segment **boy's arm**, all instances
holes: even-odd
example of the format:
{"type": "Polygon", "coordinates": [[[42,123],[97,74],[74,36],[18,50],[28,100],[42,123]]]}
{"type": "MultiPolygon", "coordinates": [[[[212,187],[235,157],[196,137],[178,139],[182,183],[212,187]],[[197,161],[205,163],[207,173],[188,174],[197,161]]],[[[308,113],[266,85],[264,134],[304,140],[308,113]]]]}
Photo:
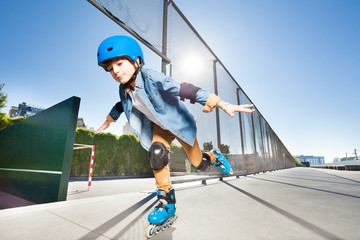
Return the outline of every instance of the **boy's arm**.
{"type": "Polygon", "coordinates": [[[165,92],[167,94],[179,97],[183,102],[186,99],[190,99],[190,102],[193,103],[197,102],[204,106],[208,105],[209,111],[212,111],[212,108],[215,107],[220,98],[214,94],[210,94],[209,92],[194,85],[189,83],[181,83],[175,80],[174,79],[156,71],[149,70],[147,73],[147,76],[152,82],[161,92],[165,92]]]}
{"type": "Polygon", "coordinates": [[[101,127],[94,133],[97,134],[108,128],[112,122],[116,122],[117,120],[120,116],[123,111],[123,108],[121,102],[118,102],[111,110],[109,114],[107,116],[105,121],[101,127]]]}
{"type": "Polygon", "coordinates": [[[255,111],[254,109],[250,109],[254,105],[235,105],[227,103],[218,96],[214,94],[210,94],[209,92],[194,85],[190,83],[180,83],[173,79],[155,71],[150,71],[148,76],[157,86],[160,90],[176,96],[180,96],[180,98],[183,102],[186,99],[190,99],[190,103],[199,103],[204,106],[203,112],[207,113],[212,112],[214,107],[218,107],[224,110],[229,116],[233,117],[235,112],[240,112],[251,113],[255,111]]]}
{"type": "Polygon", "coordinates": [[[255,105],[249,104],[241,105],[237,105],[231,104],[222,100],[221,99],[220,97],[214,94],[210,94],[210,95],[207,100],[204,107],[203,112],[208,113],[213,111],[214,107],[217,107],[221,109],[230,116],[234,118],[234,112],[238,112],[251,113],[255,111],[254,109],[250,109],[255,105]]]}

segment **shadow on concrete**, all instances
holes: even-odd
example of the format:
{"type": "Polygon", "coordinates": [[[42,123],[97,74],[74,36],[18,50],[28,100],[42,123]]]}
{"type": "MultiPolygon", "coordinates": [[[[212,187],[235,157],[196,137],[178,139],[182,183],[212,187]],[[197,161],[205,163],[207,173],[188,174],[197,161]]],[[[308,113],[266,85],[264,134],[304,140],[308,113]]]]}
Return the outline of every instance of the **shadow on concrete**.
{"type": "MultiPolygon", "coordinates": [[[[98,227],[79,239],[80,240],[84,240],[91,239],[94,233],[101,235],[106,232],[131,214],[145,204],[156,196],[156,192],[152,193],[147,197],[136,203],[127,209],[111,219],[106,222],[98,227]]],[[[140,218],[146,213],[146,211],[156,203],[156,200],[155,202],[151,204],[148,208],[141,213],[140,212],[139,216],[130,223],[119,233],[113,239],[117,239],[121,237],[129,228],[129,226],[136,222],[140,218]]]]}
{"type": "Polygon", "coordinates": [[[0,200],[1,198],[0,205],[0,210],[5,209],[11,208],[28,206],[35,205],[35,203],[29,201],[18,197],[4,192],[0,191],[0,200]]]}
{"type": "MultiPolygon", "coordinates": [[[[354,182],[359,183],[360,185],[360,181],[344,177],[333,174],[320,171],[316,171],[323,174],[324,174],[339,178],[354,182]]],[[[314,171],[315,171],[317,170],[311,169],[314,171]]]]}
{"type": "Polygon", "coordinates": [[[271,209],[289,219],[320,236],[326,239],[336,239],[340,240],[343,239],[333,234],[310,223],[274,205],[252,194],[233,185],[227,182],[224,182],[224,183],[238,191],[258,202],[271,209]]]}
{"type": "Polygon", "coordinates": [[[316,188],[299,185],[289,183],[278,181],[273,180],[265,179],[258,177],[248,177],[253,179],[260,180],[270,182],[287,185],[295,187],[303,188],[317,191],[329,193],[343,196],[360,199],[360,197],[358,196],[342,193],[332,191],[316,188]]]}
{"type": "Polygon", "coordinates": [[[77,190],[73,191],[68,192],[67,196],[68,195],[69,196],[78,194],[86,192],[89,192],[89,190],[77,190]]]}
{"type": "MultiPolygon", "coordinates": [[[[360,185],[359,184],[360,182],[357,184],[353,183],[349,183],[341,182],[332,181],[320,180],[312,178],[293,177],[289,176],[283,176],[277,175],[276,177],[292,179],[304,180],[311,181],[321,182],[337,184],[345,185],[358,186],[360,187],[360,185]]],[[[353,180],[351,179],[346,178],[344,179],[349,180],[355,181],[357,180],[353,180]]]]}
{"type": "Polygon", "coordinates": [[[140,218],[144,218],[143,217],[146,213],[148,211],[157,203],[157,200],[156,200],[143,211],[132,221],[125,227],[124,227],[122,231],[117,234],[114,238],[115,239],[121,239],[121,238],[131,226],[132,226],[138,221],[139,221],[140,218]]]}

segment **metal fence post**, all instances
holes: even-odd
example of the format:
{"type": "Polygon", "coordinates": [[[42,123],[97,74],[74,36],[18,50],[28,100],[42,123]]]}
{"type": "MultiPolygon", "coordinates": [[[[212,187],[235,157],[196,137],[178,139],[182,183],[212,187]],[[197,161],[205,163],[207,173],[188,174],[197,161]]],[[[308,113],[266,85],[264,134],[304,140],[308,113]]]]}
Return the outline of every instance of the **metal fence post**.
{"type": "MultiPolygon", "coordinates": [[[[241,141],[242,157],[244,161],[245,157],[244,159],[245,156],[244,143],[243,132],[242,119],[241,112],[239,112],[239,121],[240,131],[241,141]]],[[[237,101],[238,105],[241,105],[240,97],[239,93],[240,95],[240,88],[237,88],[237,101]]]]}
{"type": "MultiPolygon", "coordinates": [[[[252,130],[253,137],[254,149],[254,153],[255,157],[254,158],[256,162],[257,163],[258,163],[257,149],[256,142],[256,136],[255,132],[254,119],[253,114],[251,114],[252,130]]],[[[258,164],[256,164],[256,172],[259,172],[258,165],[257,167],[258,164]]]]}
{"type": "MultiPolygon", "coordinates": [[[[267,166],[265,156],[265,148],[264,141],[263,130],[263,126],[261,120],[261,116],[259,113],[259,117],[260,133],[261,138],[262,150],[263,160],[265,165],[265,169],[267,169],[267,166]]],[[[263,171],[265,170],[263,169],[262,169],[263,171]]]]}
{"type": "MultiPolygon", "coordinates": [[[[165,56],[167,56],[167,30],[168,10],[169,2],[168,0],[164,0],[163,9],[163,20],[162,39],[162,54],[165,56]]],[[[168,63],[170,62],[163,58],[162,59],[162,71],[166,76],[166,67],[168,63]]]]}
{"type": "MultiPolygon", "coordinates": [[[[220,149],[221,143],[221,139],[220,124],[219,109],[217,108],[215,109],[216,113],[216,118],[217,136],[217,144],[220,149]]],[[[219,61],[217,60],[213,60],[213,67],[214,85],[214,91],[217,96],[218,94],[218,89],[217,78],[216,63],[219,61]]]]}

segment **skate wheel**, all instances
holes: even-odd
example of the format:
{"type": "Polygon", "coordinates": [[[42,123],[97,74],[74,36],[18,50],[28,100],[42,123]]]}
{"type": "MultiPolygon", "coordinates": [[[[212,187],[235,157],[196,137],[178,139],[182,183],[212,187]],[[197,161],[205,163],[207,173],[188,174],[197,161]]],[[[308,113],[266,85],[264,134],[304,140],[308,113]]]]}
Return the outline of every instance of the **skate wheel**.
{"type": "Polygon", "coordinates": [[[164,225],[162,228],[163,231],[167,229],[167,225],[164,225]]]}
{"type": "Polygon", "coordinates": [[[146,230],[146,236],[148,239],[152,237],[154,233],[154,225],[149,225],[146,230]]]}

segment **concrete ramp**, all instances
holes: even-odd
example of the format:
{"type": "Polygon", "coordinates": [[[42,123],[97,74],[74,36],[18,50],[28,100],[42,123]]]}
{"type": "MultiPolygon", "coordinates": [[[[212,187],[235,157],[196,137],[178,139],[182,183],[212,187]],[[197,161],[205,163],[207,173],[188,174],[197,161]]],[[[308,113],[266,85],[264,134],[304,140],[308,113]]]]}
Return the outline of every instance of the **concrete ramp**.
{"type": "MultiPolygon", "coordinates": [[[[183,185],[176,185],[177,211],[178,219],[172,228],[153,237],[152,239],[248,239],[360,239],[360,233],[357,229],[360,223],[360,179],[358,174],[342,175],[336,175],[330,170],[320,170],[305,168],[295,168],[240,178],[226,178],[224,182],[214,182],[205,186],[200,185],[191,187],[183,185]]],[[[0,233],[1,239],[35,239],[132,239],[145,239],[145,230],[147,226],[147,215],[153,209],[155,203],[155,192],[140,191],[129,193],[88,198],[55,203],[9,209],[0,211],[0,233]]],[[[151,182],[155,179],[147,179],[151,182]]]]}

